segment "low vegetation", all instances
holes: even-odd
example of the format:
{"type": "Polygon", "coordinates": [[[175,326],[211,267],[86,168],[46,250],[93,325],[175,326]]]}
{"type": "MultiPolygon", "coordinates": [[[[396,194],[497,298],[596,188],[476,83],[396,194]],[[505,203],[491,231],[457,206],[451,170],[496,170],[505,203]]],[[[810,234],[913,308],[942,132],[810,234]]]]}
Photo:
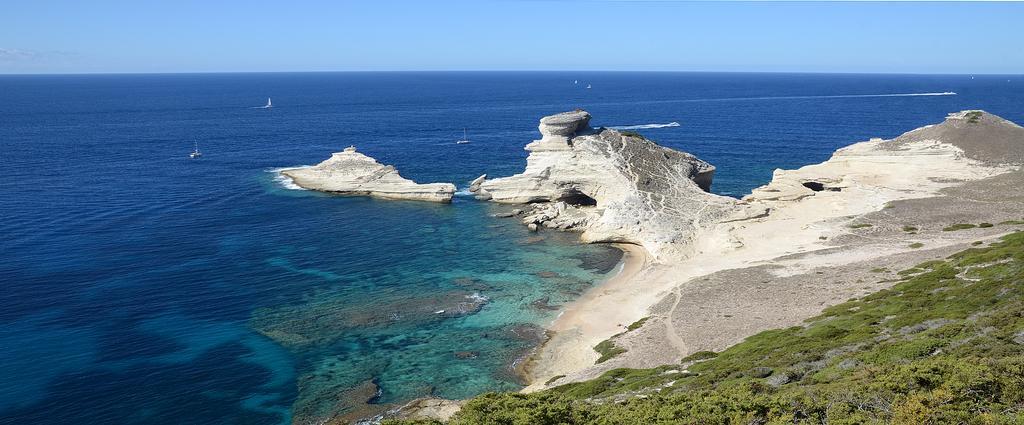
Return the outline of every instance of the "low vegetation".
{"type": "Polygon", "coordinates": [[[902,231],[910,233],[915,232],[919,230],[918,228],[913,226],[906,225],[902,227],[902,231]]]}
{"type": "Polygon", "coordinates": [[[873,225],[868,223],[862,223],[858,224],[850,225],[849,228],[856,229],[873,227],[873,225]]]}
{"type": "Polygon", "coordinates": [[[977,123],[983,115],[983,112],[979,111],[971,111],[966,114],[966,117],[968,121],[968,123],[977,123]]]}
{"type": "Polygon", "coordinates": [[[687,357],[683,363],[650,369],[615,369],[593,380],[564,385],[534,394],[489,393],[470,400],[450,424],[651,424],[883,423],[916,424],[960,423],[1019,424],[1024,413],[1024,233],[1018,232],[990,245],[974,247],[943,260],[931,261],[899,273],[901,279],[888,289],[831,307],[799,326],[762,332],[719,353],[701,352],[687,357]]]}
{"type": "Polygon", "coordinates": [[[616,346],[614,342],[610,339],[598,343],[593,349],[600,354],[600,356],[595,363],[602,363],[627,351],[626,349],[616,346]]]}
{"type": "Polygon", "coordinates": [[[978,226],[974,224],[964,223],[957,223],[959,224],[954,224],[946,227],[941,230],[946,231],[956,231],[961,230],[972,229],[978,227],[978,226]]]}
{"type": "Polygon", "coordinates": [[[920,248],[924,246],[924,244],[919,242],[914,242],[909,245],[910,248],[916,249],[920,248]]]}
{"type": "Polygon", "coordinates": [[[615,335],[610,339],[603,341],[594,347],[594,350],[600,354],[599,359],[594,363],[601,363],[628,351],[627,350],[616,345],[612,340],[613,339],[627,332],[633,331],[640,328],[650,317],[644,317],[630,324],[625,331],[615,335]]]}
{"type": "Polygon", "coordinates": [[[682,359],[681,363],[684,363],[701,361],[717,357],[718,353],[711,351],[699,351],[694,353],[693,353],[682,359]]]}
{"type": "Polygon", "coordinates": [[[620,134],[627,137],[639,138],[640,139],[647,140],[647,138],[641,134],[634,131],[624,130],[619,132],[621,133],[620,134]]]}
{"type": "Polygon", "coordinates": [[[635,330],[640,328],[650,317],[644,317],[631,324],[627,327],[627,332],[635,330]]]}

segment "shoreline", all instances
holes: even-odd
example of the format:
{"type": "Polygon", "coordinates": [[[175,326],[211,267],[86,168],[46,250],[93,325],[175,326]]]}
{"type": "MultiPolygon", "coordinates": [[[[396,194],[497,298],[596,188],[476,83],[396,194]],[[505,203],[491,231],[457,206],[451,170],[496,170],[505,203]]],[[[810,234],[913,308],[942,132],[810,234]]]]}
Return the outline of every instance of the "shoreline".
{"type": "MultiPolygon", "coordinates": [[[[792,326],[830,306],[889,286],[867,274],[854,281],[831,285],[817,277],[829,268],[880,263],[894,268],[899,262],[908,267],[983,234],[935,231],[910,233],[900,228],[910,223],[924,224],[919,216],[890,217],[904,208],[893,209],[893,202],[946,202],[942,191],[1009,173],[1012,168],[959,159],[959,150],[948,145],[912,144],[899,153],[876,149],[881,140],[857,143],[840,149],[830,160],[791,171],[778,171],[770,184],[756,190],[742,202],[771,208],[771,215],[723,222],[702,230],[694,240],[692,255],[655,260],[639,245],[616,245],[624,251],[624,271],[596,286],[566,306],[562,315],[547,328],[554,334],[531,355],[526,370],[529,384],[521,392],[528,393],[563,384],[596,378],[610,368],[643,368],[675,363],[692,352],[704,350],[718,351],[762,330],[792,326]],[[844,172],[845,183],[842,191],[825,191],[791,200],[772,198],[778,191],[763,188],[775,188],[800,175],[826,176],[844,172]],[[609,339],[624,352],[599,364],[595,345],[609,339]],[[626,327],[643,318],[650,318],[632,331],[626,327]],[[893,163],[901,163],[902,169],[890,169],[893,163]],[[927,249],[909,245],[921,241],[927,249]],[[920,174],[936,178],[919,179],[920,174]],[[880,231],[893,232],[885,237],[880,231]]],[[[942,223],[937,217],[925,221],[942,223]]]]}
{"type": "MultiPolygon", "coordinates": [[[[638,313],[645,314],[646,308],[623,310],[608,312],[598,309],[602,306],[599,300],[608,299],[609,295],[634,287],[638,281],[637,277],[649,271],[653,267],[652,257],[642,246],[623,243],[610,244],[624,253],[617,268],[621,267],[619,271],[591,288],[578,298],[565,305],[560,313],[545,329],[553,334],[527,358],[523,371],[528,383],[521,391],[530,392],[542,389],[545,385],[541,381],[556,375],[547,371],[551,366],[556,366],[562,362],[554,362],[546,358],[546,354],[564,352],[563,345],[577,346],[585,342],[572,337],[579,335],[598,335],[610,332],[620,332],[639,318],[629,320],[638,313]],[[594,313],[599,312],[605,317],[613,320],[595,321],[586,320],[594,313]],[[614,319],[628,320],[624,324],[614,319]]],[[[599,356],[595,351],[591,359],[579,358],[580,362],[588,360],[590,365],[599,356]]]]}
{"type": "MultiPolygon", "coordinates": [[[[623,252],[620,269],[565,305],[557,318],[546,327],[550,335],[524,362],[521,375],[527,383],[520,393],[531,393],[556,386],[594,379],[615,368],[643,369],[680,364],[681,359],[697,351],[719,352],[759,332],[796,326],[829,307],[891,287],[902,278],[902,270],[995,240],[1000,236],[1021,229],[1020,204],[1024,198],[1017,190],[1024,181],[1019,164],[990,161],[975,141],[960,134],[968,113],[951,114],[943,124],[922,127],[890,140],[875,138],[838,149],[829,160],[792,170],[774,170],[772,180],[736,202],[731,213],[697,227],[683,250],[661,250],[657,242],[641,238],[638,244],[612,244],[623,252]]],[[[983,141],[1000,135],[999,131],[1017,132],[1021,127],[992,120],[993,129],[981,127],[983,141]]]]}
{"type": "Polygon", "coordinates": [[[274,182],[281,188],[287,190],[307,191],[311,190],[298,185],[292,177],[284,173],[286,171],[309,168],[313,166],[307,166],[283,167],[272,168],[265,171],[272,174],[274,182]]]}

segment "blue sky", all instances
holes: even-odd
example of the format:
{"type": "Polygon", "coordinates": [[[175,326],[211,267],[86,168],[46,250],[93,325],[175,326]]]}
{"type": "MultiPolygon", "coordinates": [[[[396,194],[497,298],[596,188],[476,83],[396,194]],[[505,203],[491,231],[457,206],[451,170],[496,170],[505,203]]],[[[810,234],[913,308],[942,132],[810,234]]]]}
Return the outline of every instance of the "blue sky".
{"type": "Polygon", "coordinates": [[[0,11],[0,73],[308,71],[393,70],[645,70],[944,73],[1024,73],[1024,3],[738,2],[621,1],[386,1],[55,1],[7,0],[0,11]]]}

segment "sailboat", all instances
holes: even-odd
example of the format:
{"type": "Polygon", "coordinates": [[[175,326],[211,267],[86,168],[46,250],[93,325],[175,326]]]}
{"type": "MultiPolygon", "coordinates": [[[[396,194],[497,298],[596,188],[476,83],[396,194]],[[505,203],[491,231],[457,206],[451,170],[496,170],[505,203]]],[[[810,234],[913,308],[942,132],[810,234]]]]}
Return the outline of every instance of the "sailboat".
{"type": "Polygon", "coordinates": [[[593,88],[592,87],[589,83],[586,88],[589,89],[593,88]]]}
{"type": "Polygon", "coordinates": [[[462,140],[460,140],[456,141],[456,144],[466,144],[470,143],[470,139],[469,141],[465,127],[464,130],[464,136],[462,140]]]}
{"type": "Polygon", "coordinates": [[[272,103],[271,98],[268,97],[268,98],[267,102],[265,106],[263,106],[264,109],[268,109],[273,107],[272,103]]]}
{"type": "Polygon", "coordinates": [[[193,142],[195,143],[193,152],[190,153],[189,156],[191,159],[195,159],[201,157],[202,155],[198,148],[198,143],[197,141],[193,142]]]}

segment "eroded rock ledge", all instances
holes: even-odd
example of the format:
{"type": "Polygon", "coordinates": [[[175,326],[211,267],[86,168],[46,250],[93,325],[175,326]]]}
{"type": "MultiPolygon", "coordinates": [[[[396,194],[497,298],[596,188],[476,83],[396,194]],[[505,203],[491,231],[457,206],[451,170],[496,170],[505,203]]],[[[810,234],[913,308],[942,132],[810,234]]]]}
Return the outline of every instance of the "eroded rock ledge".
{"type": "Polygon", "coordinates": [[[1012,122],[979,110],[968,110],[949,114],[942,123],[921,127],[890,140],[876,138],[838,149],[828,161],[810,165],[794,170],[775,169],[771,183],[755,189],[743,199],[752,203],[760,202],[777,208],[779,202],[797,201],[810,196],[829,196],[842,199],[851,197],[828,193],[847,190],[883,192],[892,192],[885,199],[911,198],[928,196],[940,188],[956,183],[989,177],[994,173],[1005,172],[1024,163],[1024,150],[1021,145],[1024,135],[1024,129],[1012,122]]]}
{"type": "Polygon", "coordinates": [[[478,198],[502,203],[531,204],[522,217],[524,224],[582,232],[584,242],[620,242],[641,245],[656,258],[669,258],[685,255],[700,229],[716,222],[731,210],[735,200],[706,192],[711,184],[715,167],[690,154],[662,147],[638,135],[605,128],[596,129],[589,127],[590,113],[580,110],[543,117],[538,128],[543,136],[524,147],[530,152],[524,173],[491,180],[477,179],[471,187],[478,198]]]}
{"type": "Polygon", "coordinates": [[[380,164],[375,159],[357,152],[355,147],[351,146],[342,152],[336,152],[328,159],[314,166],[281,170],[282,174],[292,179],[296,185],[308,189],[345,195],[368,196],[386,199],[413,200],[439,202],[450,202],[456,189],[452,183],[440,183],[420,184],[402,177],[393,166],[380,164]]]}

